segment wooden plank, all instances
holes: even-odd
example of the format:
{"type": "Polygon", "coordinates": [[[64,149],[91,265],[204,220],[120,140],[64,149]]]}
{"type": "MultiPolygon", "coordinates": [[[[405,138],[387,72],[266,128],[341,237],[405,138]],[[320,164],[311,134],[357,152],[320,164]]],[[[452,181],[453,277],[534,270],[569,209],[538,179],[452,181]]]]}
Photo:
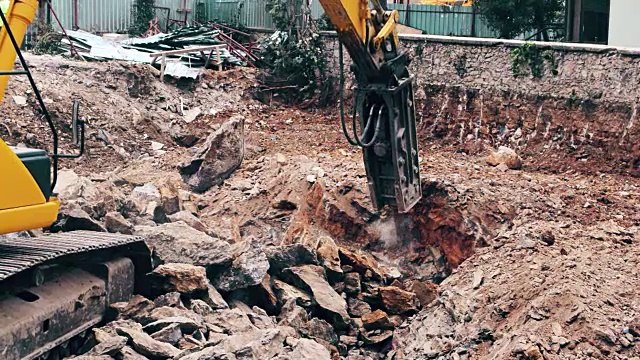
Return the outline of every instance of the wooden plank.
{"type": "Polygon", "coordinates": [[[182,49],[166,51],[151,53],[150,56],[152,57],[156,57],[164,55],[180,54],[210,50],[215,49],[225,48],[227,46],[224,44],[216,44],[218,45],[214,45],[192,48],[186,49],[182,49]]]}

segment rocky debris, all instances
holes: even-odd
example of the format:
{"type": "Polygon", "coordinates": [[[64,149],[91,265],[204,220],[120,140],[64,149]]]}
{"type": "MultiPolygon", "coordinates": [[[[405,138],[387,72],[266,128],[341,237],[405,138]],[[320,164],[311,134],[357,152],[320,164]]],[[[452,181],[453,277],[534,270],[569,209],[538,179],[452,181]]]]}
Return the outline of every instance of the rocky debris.
{"type": "Polygon", "coordinates": [[[338,247],[335,242],[331,237],[327,236],[321,236],[318,241],[317,255],[321,265],[325,268],[329,277],[334,277],[342,274],[342,272],[339,254],[338,247]]]}
{"type": "Polygon", "coordinates": [[[301,335],[315,340],[322,343],[333,345],[338,345],[338,337],[335,332],[333,327],[323,319],[313,318],[309,320],[304,328],[298,329],[301,335]]]}
{"type": "Polygon", "coordinates": [[[220,185],[234,171],[239,167],[243,160],[244,156],[244,117],[237,115],[230,119],[208,137],[202,147],[196,154],[190,162],[180,165],[179,170],[184,180],[191,188],[194,192],[204,192],[215,185],[220,185]]]}
{"type": "MultiPolygon", "coordinates": [[[[155,340],[167,343],[174,346],[178,346],[183,337],[183,334],[180,323],[170,323],[169,325],[156,331],[151,333],[151,337],[155,340]]],[[[180,318],[184,320],[188,321],[190,319],[180,318]]],[[[167,318],[170,319],[176,319],[174,318],[167,318]]]]}
{"type": "Polygon", "coordinates": [[[105,215],[104,219],[105,223],[105,227],[108,232],[125,234],[129,235],[133,235],[134,226],[118,212],[110,212],[105,215]]]}
{"type": "Polygon", "coordinates": [[[361,292],[360,274],[355,272],[345,274],[344,279],[344,290],[347,295],[351,296],[356,295],[361,292]]]}
{"type": "Polygon", "coordinates": [[[356,298],[348,298],[348,311],[351,316],[356,317],[361,317],[371,312],[371,306],[366,302],[360,299],[356,298]]]}
{"type": "Polygon", "coordinates": [[[101,336],[96,336],[98,344],[89,351],[86,355],[97,356],[106,355],[113,356],[117,353],[124,348],[127,343],[128,339],[122,336],[109,336],[108,334],[104,334],[99,340],[97,339],[101,336]]]}
{"type": "MultiPolygon", "coordinates": [[[[180,293],[176,291],[174,291],[158,296],[153,302],[156,307],[171,307],[184,308],[184,304],[183,304],[180,293]]],[[[161,287],[163,285],[160,280],[161,287]]]]}
{"type": "Polygon", "coordinates": [[[377,289],[383,306],[390,314],[395,314],[400,315],[417,311],[417,298],[416,294],[403,290],[394,286],[390,286],[386,287],[380,287],[377,289]]]}
{"type": "Polygon", "coordinates": [[[233,309],[225,309],[219,310],[205,317],[205,321],[209,324],[224,330],[225,333],[233,335],[234,334],[238,334],[257,329],[253,324],[246,313],[240,309],[235,308],[233,309]]]}
{"type": "Polygon", "coordinates": [[[520,156],[512,149],[504,146],[500,146],[497,151],[492,152],[486,159],[487,164],[491,166],[498,166],[502,164],[506,165],[507,168],[516,170],[522,168],[522,160],[520,156]]]}
{"type": "Polygon", "coordinates": [[[260,284],[266,276],[270,266],[267,257],[263,251],[260,243],[256,240],[249,239],[237,244],[232,244],[233,260],[231,266],[217,273],[213,279],[213,283],[216,288],[222,291],[228,292],[234,290],[246,288],[260,284]]]}
{"type": "Polygon", "coordinates": [[[284,269],[300,265],[310,264],[313,265],[318,265],[318,256],[315,250],[303,244],[295,243],[297,244],[286,245],[278,247],[272,247],[265,249],[266,254],[268,258],[270,266],[270,271],[272,275],[280,274],[284,269]]]}
{"type": "Polygon", "coordinates": [[[337,328],[345,328],[350,322],[350,318],[347,312],[347,306],[346,302],[329,284],[324,276],[324,268],[312,265],[302,265],[286,269],[284,274],[290,274],[291,279],[299,286],[310,292],[313,296],[315,302],[330,322],[334,324],[337,328]]]}
{"type": "Polygon", "coordinates": [[[331,354],[326,348],[316,342],[312,340],[306,339],[300,339],[295,346],[293,350],[289,356],[290,359],[313,360],[328,360],[332,359],[331,354]]]}
{"type": "Polygon", "coordinates": [[[148,318],[151,312],[155,307],[154,302],[140,295],[135,295],[127,302],[123,302],[111,304],[111,308],[116,312],[116,317],[119,319],[131,319],[138,322],[145,322],[148,318]]]}
{"type": "Polygon", "coordinates": [[[197,217],[189,211],[184,210],[168,216],[168,220],[173,223],[181,221],[185,223],[196,230],[200,231],[204,233],[208,233],[209,231],[208,227],[197,217]]]}
{"type": "Polygon", "coordinates": [[[185,333],[192,333],[204,326],[203,322],[201,321],[194,320],[195,317],[190,318],[181,316],[176,316],[174,317],[170,317],[162,318],[158,320],[148,324],[143,327],[144,331],[151,334],[155,333],[171,325],[177,325],[180,330],[185,333]]]}
{"type": "Polygon", "coordinates": [[[122,360],[148,360],[146,357],[138,353],[130,347],[126,346],[120,350],[119,354],[116,355],[116,358],[122,360]]]}
{"type": "Polygon", "coordinates": [[[297,305],[296,304],[295,300],[291,299],[286,303],[282,306],[279,316],[278,314],[278,325],[285,326],[290,326],[294,328],[299,329],[305,328],[308,321],[307,313],[305,309],[297,305]]]}
{"type": "Polygon", "coordinates": [[[312,299],[310,295],[304,291],[297,288],[282,281],[278,280],[274,280],[273,285],[279,304],[286,304],[290,300],[294,300],[296,304],[305,307],[310,307],[312,304],[312,299]]]}
{"type": "Polygon", "coordinates": [[[206,267],[215,266],[222,266],[230,263],[233,257],[230,245],[225,241],[210,236],[187,225],[186,223],[179,221],[180,222],[163,224],[156,226],[138,226],[135,228],[136,234],[144,237],[148,245],[152,248],[154,254],[161,262],[170,263],[186,263],[194,265],[206,267]]]}
{"type": "Polygon", "coordinates": [[[367,330],[383,329],[384,330],[389,329],[393,329],[395,326],[384,311],[380,310],[376,310],[374,311],[363,315],[361,319],[363,324],[363,327],[367,330]]]}
{"type": "Polygon", "coordinates": [[[361,252],[354,252],[340,247],[339,253],[342,264],[350,266],[366,280],[375,280],[379,281],[385,278],[383,269],[381,269],[377,261],[369,254],[361,252]]]}
{"type": "Polygon", "coordinates": [[[213,309],[217,310],[218,309],[224,309],[229,308],[227,303],[219,292],[215,288],[213,285],[209,284],[207,289],[207,293],[205,297],[204,296],[204,301],[213,309]]]}
{"type": "Polygon", "coordinates": [[[102,224],[95,220],[75,202],[65,202],[60,208],[57,220],[52,224],[51,229],[52,232],[65,232],[83,230],[101,232],[106,232],[106,230],[102,224]]]}
{"type": "Polygon", "coordinates": [[[191,294],[195,292],[204,292],[208,290],[209,282],[207,278],[206,271],[204,267],[178,263],[169,263],[158,266],[150,273],[150,278],[162,292],[175,292],[191,294]]]}
{"type": "Polygon", "coordinates": [[[415,293],[422,307],[426,307],[428,305],[437,298],[438,292],[438,286],[435,284],[429,282],[425,282],[417,280],[413,280],[409,282],[409,286],[405,290],[415,293]]]}
{"type": "Polygon", "coordinates": [[[153,339],[151,336],[143,332],[128,328],[121,327],[117,327],[116,332],[120,335],[128,338],[133,349],[145,356],[152,359],[169,359],[177,356],[180,352],[180,350],[173,346],[167,343],[153,339]]]}

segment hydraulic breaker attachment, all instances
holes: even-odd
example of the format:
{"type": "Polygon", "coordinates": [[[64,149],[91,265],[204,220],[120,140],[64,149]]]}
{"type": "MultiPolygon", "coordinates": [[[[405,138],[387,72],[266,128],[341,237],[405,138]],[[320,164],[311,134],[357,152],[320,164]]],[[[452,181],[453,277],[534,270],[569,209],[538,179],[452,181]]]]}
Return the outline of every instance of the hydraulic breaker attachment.
{"type": "Polygon", "coordinates": [[[421,198],[421,190],[413,86],[414,77],[408,72],[409,56],[398,49],[399,43],[396,25],[399,16],[396,10],[390,11],[383,9],[378,0],[372,0],[373,8],[368,9],[368,0],[320,0],[326,14],[335,26],[340,43],[339,51],[340,61],[340,105],[342,129],[350,145],[362,147],[370,194],[374,207],[379,210],[387,205],[395,207],[399,213],[407,213],[421,198]],[[347,49],[352,61],[351,69],[355,77],[354,106],[349,130],[345,120],[344,93],[343,45],[347,49]]]}
{"type": "Polygon", "coordinates": [[[387,84],[360,82],[356,87],[350,134],[343,117],[343,131],[349,143],[362,148],[370,195],[374,208],[379,209],[387,205],[396,207],[399,213],[407,213],[421,198],[421,188],[415,115],[413,85],[414,77],[409,75],[405,65],[399,65],[398,71],[405,75],[391,85],[387,84]]]}

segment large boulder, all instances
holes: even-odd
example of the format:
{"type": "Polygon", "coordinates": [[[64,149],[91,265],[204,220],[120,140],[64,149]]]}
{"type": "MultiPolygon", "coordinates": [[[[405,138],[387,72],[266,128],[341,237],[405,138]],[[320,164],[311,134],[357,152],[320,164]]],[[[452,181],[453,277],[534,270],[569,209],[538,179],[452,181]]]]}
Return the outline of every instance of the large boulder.
{"type": "Polygon", "coordinates": [[[175,223],[168,223],[157,226],[140,226],[136,227],[136,234],[144,237],[147,243],[153,250],[154,254],[161,262],[168,263],[186,263],[205,267],[223,265],[229,264],[232,260],[232,254],[231,247],[227,242],[210,236],[200,231],[194,229],[183,222],[180,221],[175,223]]]}
{"type": "Polygon", "coordinates": [[[244,156],[244,118],[241,116],[234,116],[208,137],[203,146],[189,162],[179,166],[179,170],[184,180],[191,188],[194,192],[204,192],[215,185],[220,185],[224,180],[228,178],[233,171],[239,167],[243,160],[244,156]]]}

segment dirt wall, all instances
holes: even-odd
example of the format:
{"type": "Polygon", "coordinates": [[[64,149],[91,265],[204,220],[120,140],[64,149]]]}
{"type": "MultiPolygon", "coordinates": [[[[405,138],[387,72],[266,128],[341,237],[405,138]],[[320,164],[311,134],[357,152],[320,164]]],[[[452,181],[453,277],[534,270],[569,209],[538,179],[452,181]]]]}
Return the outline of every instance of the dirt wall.
{"type": "MultiPolygon", "coordinates": [[[[605,171],[640,176],[640,120],[636,119],[640,91],[640,51],[594,45],[538,43],[533,47],[521,41],[506,40],[458,38],[424,35],[401,36],[402,45],[413,58],[410,69],[416,77],[415,95],[418,102],[419,131],[423,141],[423,148],[434,141],[453,146],[465,152],[479,152],[487,145],[493,146],[506,145],[514,148],[526,158],[529,168],[561,172],[571,168],[589,172],[605,171]]],[[[330,68],[338,74],[338,45],[336,35],[325,33],[330,68]]],[[[351,63],[345,50],[345,72],[351,63]]]]}

